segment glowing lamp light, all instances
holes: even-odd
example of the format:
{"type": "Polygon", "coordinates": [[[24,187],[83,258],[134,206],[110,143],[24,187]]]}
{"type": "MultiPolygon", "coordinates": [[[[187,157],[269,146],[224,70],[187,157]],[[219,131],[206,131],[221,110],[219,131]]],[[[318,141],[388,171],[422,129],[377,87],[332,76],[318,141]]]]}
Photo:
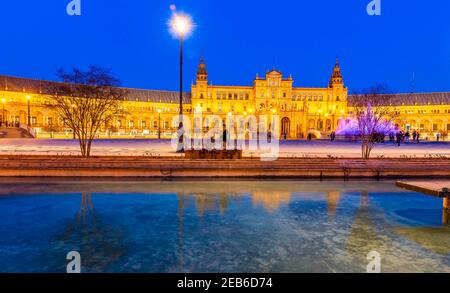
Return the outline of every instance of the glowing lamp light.
{"type": "Polygon", "coordinates": [[[192,21],[192,19],[189,15],[182,13],[173,13],[173,14],[169,22],[169,24],[170,30],[173,36],[179,38],[184,38],[188,37],[191,33],[193,29],[194,25],[192,21]]]}
{"type": "Polygon", "coordinates": [[[28,94],[26,97],[27,100],[30,100],[31,98],[30,94],[29,96],[28,94]]]}
{"type": "Polygon", "coordinates": [[[157,112],[160,113],[161,113],[161,109],[158,109],[157,112]]]}
{"type": "Polygon", "coordinates": [[[1,101],[3,102],[1,103],[3,103],[7,102],[6,101],[5,97],[4,99],[3,97],[1,101]]]}

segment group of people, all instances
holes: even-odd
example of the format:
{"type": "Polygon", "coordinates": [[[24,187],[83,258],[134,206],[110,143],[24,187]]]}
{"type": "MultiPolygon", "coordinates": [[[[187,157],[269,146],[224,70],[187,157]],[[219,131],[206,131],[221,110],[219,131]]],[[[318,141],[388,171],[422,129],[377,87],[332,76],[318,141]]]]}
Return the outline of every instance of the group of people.
{"type": "Polygon", "coordinates": [[[13,123],[15,122],[0,121],[0,127],[19,127],[19,123],[17,122],[13,123]]]}
{"type": "Polygon", "coordinates": [[[412,142],[420,143],[420,134],[418,131],[414,130],[412,133],[409,131],[406,132],[402,131],[397,132],[395,135],[392,133],[389,135],[390,139],[390,141],[394,141],[394,139],[395,139],[399,147],[403,142],[411,142],[411,136],[412,138],[412,142]]]}
{"type": "Polygon", "coordinates": [[[336,140],[336,134],[333,130],[333,132],[331,132],[330,137],[330,141],[332,142],[336,140]]]}

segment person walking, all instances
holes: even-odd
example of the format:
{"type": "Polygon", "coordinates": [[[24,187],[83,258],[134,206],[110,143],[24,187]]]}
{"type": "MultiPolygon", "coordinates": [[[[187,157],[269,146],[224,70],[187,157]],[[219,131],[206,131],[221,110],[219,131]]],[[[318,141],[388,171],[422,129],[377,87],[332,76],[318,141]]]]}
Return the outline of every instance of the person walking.
{"type": "Polygon", "coordinates": [[[407,142],[408,142],[409,144],[410,140],[411,135],[409,131],[407,131],[405,135],[406,141],[407,142]]]}
{"type": "Polygon", "coordinates": [[[402,132],[398,132],[396,136],[396,140],[397,140],[398,147],[400,147],[403,135],[403,134],[402,132]]]}
{"type": "Polygon", "coordinates": [[[228,133],[226,128],[224,124],[224,129],[222,135],[222,142],[223,150],[226,150],[227,149],[228,133]]]}
{"type": "Polygon", "coordinates": [[[393,142],[395,138],[394,134],[392,132],[390,133],[389,134],[389,138],[390,142],[393,142]]]}

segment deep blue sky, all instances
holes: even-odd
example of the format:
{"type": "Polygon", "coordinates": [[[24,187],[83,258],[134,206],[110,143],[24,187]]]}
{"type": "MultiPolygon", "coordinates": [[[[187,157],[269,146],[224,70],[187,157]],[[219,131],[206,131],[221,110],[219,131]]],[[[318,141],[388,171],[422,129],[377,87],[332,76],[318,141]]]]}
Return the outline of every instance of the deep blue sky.
{"type": "Polygon", "coordinates": [[[296,86],[326,86],[336,57],[340,58],[345,81],[350,90],[366,88],[378,83],[386,83],[395,92],[409,92],[412,88],[412,77],[415,72],[415,91],[450,91],[450,0],[382,0],[382,17],[368,17],[366,7],[370,0],[284,0],[272,1],[240,0],[82,0],[82,17],[69,17],[64,10],[69,0],[30,0],[26,1],[2,1],[0,5],[0,74],[47,79],[54,79],[57,68],[77,66],[84,68],[91,64],[112,68],[124,86],[157,89],[178,90],[178,43],[168,32],[166,23],[171,14],[170,4],[192,15],[197,25],[195,32],[186,43],[185,77],[187,87],[194,78],[198,61],[201,55],[205,56],[211,80],[214,84],[237,85],[250,85],[256,73],[262,74],[275,66],[286,75],[293,74],[296,86]]]}

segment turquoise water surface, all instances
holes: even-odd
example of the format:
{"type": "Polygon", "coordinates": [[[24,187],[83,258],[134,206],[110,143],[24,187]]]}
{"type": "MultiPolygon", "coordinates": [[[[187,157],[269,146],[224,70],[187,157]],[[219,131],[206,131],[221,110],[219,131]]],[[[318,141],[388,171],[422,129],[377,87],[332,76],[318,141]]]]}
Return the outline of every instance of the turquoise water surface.
{"type": "Polygon", "coordinates": [[[445,223],[448,219],[442,208],[442,200],[396,188],[393,182],[357,181],[164,181],[70,180],[28,179],[0,179],[0,272],[66,272],[66,254],[71,251],[77,251],[81,254],[82,272],[337,272],[366,272],[367,254],[372,251],[380,253],[383,272],[450,272],[450,228],[445,223]]]}

